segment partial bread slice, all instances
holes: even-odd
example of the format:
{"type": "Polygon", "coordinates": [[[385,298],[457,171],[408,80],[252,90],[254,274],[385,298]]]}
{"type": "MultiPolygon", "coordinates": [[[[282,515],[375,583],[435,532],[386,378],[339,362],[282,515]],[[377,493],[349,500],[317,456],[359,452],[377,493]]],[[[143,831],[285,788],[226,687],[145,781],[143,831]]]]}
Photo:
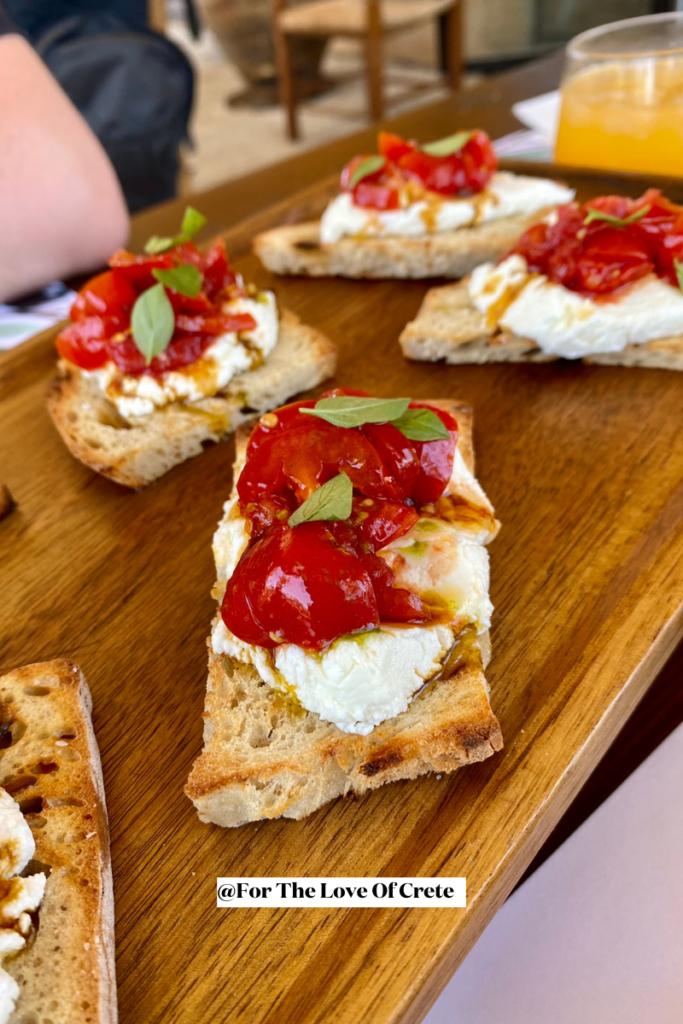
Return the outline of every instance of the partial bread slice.
{"type": "Polygon", "coordinates": [[[146,415],[125,421],[93,381],[86,378],[75,368],[62,361],[47,394],[48,410],[67,447],[76,458],[105,477],[132,488],[144,487],[180,463],[199,454],[207,443],[218,442],[255,414],[260,414],[281,405],[296,393],[312,388],[335,372],[336,350],[331,341],[314,329],[301,323],[294,314],[284,309],[281,313],[279,341],[261,367],[235,377],[219,395],[191,403],[175,403],[146,415]]]}
{"type": "MultiPolygon", "coordinates": [[[[442,359],[451,364],[479,364],[495,362],[548,362],[560,358],[544,353],[532,339],[522,338],[487,322],[486,315],[477,310],[470,300],[467,281],[462,281],[455,284],[429,289],[415,319],[407,324],[400,337],[401,348],[405,356],[413,360],[434,361],[442,359]]],[[[653,340],[643,344],[630,344],[619,352],[596,355],[584,358],[582,362],[589,363],[683,370],[683,336],[653,340]]]]}
{"type": "Polygon", "coordinates": [[[258,235],[254,240],[254,250],[267,269],[278,274],[296,274],[314,276],[340,276],[354,278],[459,278],[469,273],[480,263],[496,260],[517,241],[520,234],[551,211],[544,209],[529,215],[517,215],[474,226],[423,237],[344,238],[337,243],[322,245],[319,239],[319,221],[275,228],[258,235]]]}
{"type": "Polygon", "coordinates": [[[0,783],[19,804],[32,831],[37,851],[23,874],[45,871],[48,877],[34,942],[2,966],[19,983],[20,995],[12,1020],[21,1023],[50,1021],[54,1024],[115,1024],[117,1017],[114,948],[114,910],[107,815],[99,754],[91,723],[91,695],[80,668],[64,660],[26,666],[0,677],[0,729],[1,739],[0,783]]]}
{"type": "MultiPolygon", "coordinates": [[[[300,819],[335,797],[353,791],[359,795],[393,780],[410,779],[431,771],[447,772],[488,757],[503,746],[500,726],[490,706],[484,668],[490,654],[487,636],[451,676],[428,684],[403,713],[379,725],[367,736],[348,734],[270,688],[252,667],[213,652],[209,640],[209,674],[205,709],[204,748],[191,771],[185,791],[196,806],[201,820],[229,827],[281,816],[300,819]]],[[[456,416],[459,426],[459,448],[468,468],[473,469],[471,409],[454,403],[438,402],[456,416]]],[[[242,463],[249,433],[243,429],[238,433],[236,466],[242,463]]]]}

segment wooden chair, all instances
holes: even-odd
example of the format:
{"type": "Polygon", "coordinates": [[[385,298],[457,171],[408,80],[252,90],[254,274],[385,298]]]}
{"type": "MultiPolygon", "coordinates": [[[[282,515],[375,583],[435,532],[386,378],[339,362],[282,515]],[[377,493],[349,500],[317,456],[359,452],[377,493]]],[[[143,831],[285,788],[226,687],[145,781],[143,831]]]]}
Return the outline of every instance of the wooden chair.
{"type": "Polygon", "coordinates": [[[271,0],[273,33],[280,100],[287,113],[288,134],[291,139],[299,138],[296,92],[289,46],[290,36],[343,36],[365,40],[369,107],[372,121],[380,120],[384,113],[383,84],[383,44],[386,37],[434,18],[441,19],[443,61],[448,80],[453,90],[459,87],[462,71],[462,7],[465,0],[316,0],[293,7],[287,7],[287,0],[271,0]]]}

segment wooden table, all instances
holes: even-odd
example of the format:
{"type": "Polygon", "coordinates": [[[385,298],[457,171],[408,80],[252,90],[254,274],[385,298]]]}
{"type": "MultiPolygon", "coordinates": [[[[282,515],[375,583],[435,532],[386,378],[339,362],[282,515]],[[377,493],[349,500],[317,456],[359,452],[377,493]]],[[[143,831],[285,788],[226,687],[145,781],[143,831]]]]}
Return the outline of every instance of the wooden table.
{"type": "MultiPolygon", "coordinates": [[[[491,697],[506,738],[505,752],[455,775],[392,785],[361,801],[338,801],[301,822],[275,821],[228,831],[200,824],[181,788],[199,748],[205,677],[205,639],[212,613],[210,539],[229,489],[232,444],[216,446],[138,495],[92,475],[67,455],[49,421],[41,400],[54,360],[50,337],[39,337],[0,359],[0,476],[13,490],[19,508],[0,524],[2,586],[0,670],[61,654],[81,663],[91,683],[110,811],[116,899],[121,1024],[262,1024],[408,1024],[421,1018],[581,788],[677,644],[683,631],[683,448],[680,443],[683,374],[567,364],[453,368],[405,362],[395,344],[399,329],[420,305],[423,283],[277,281],[282,301],[331,335],[340,347],[339,381],[380,393],[466,398],[474,404],[479,475],[505,526],[491,549],[495,615],[491,697]],[[217,911],[215,877],[237,875],[467,875],[468,910],[217,911]]],[[[325,173],[358,147],[354,140],[296,160],[219,189],[195,202],[211,216],[211,229],[224,228],[325,173]]],[[[557,61],[492,82],[475,103],[471,95],[400,119],[397,129],[437,137],[465,124],[483,124],[497,134],[514,126],[485,97],[530,95],[551,87],[557,61]]],[[[676,663],[657,681],[659,718],[638,713],[621,756],[590,796],[593,802],[680,717],[676,663]]],[[[249,229],[237,226],[227,236],[246,277],[272,283],[247,250],[249,229]]],[[[178,203],[136,219],[135,238],[176,229],[178,203]]]]}

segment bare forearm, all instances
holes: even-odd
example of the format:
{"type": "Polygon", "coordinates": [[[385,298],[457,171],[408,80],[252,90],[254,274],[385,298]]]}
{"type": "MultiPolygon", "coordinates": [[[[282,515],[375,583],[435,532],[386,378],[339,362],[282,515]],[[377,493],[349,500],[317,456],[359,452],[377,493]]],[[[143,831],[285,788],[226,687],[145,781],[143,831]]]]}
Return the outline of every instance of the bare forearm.
{"type": "Polygon", "coordinates": [[[98,268],[113,250],[124,244],[128,233],[128,216],[116,176],[98,140],[26,42],[18,36],[0,36],[0,248],[0,302],[38,288],[54,279],[98,268]]]}

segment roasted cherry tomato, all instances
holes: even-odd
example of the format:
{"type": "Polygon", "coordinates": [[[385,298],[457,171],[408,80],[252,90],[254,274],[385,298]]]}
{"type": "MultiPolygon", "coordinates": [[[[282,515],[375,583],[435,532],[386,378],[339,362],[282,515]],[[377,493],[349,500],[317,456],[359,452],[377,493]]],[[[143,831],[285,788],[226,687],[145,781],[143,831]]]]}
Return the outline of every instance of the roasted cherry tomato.
{"type": "Polygon", "coordinates": [[[488,136],[483,131],[474,131],[459,151],[447,156],[435,156],[427,153],[417,145],[390,133],[382,132],[379,137],[379,151],[386,163],[376,171],[366,176],[353,187],[352,183],[354,170],[368,157],[362,156],[354,158],[344,169],[341,179],[342,191],[352,191],[354,205],[381,210],[398,209],[401,204],[401,192],[409,182],[416,182],[425,189],[445,196],[468,195],[479,192],[484,188],[497,168],[497,158],[488,136]]]}
{"type": "Polygon", "coordinates": [[[152,274],[152,269],[169,269],[176,265],[176,259],[172,250],[168,252],[156,255],[146,255],[138,256],[126,250],[118,250],[108,261],[109,267],[118,271],[120,275],[134,287],[138,294],[157,283],[152,274]]]}
{"type": "Polygon", "coordinates": [[[385,157],[392,163],[397,163],[401,158],[416,149],[415,145],[404,140],[400,137],[392,133],[384,131],[380,131],[378,138],[378,145],[379,153],[385,157]]]}
{"type": "Polygon", "coordinates": [[[253,316],[248,313],[219,313],[212,316],[178,314],[176,318],[176,330],[188,333],[200,333],[218,336],[228,332],[238,332],[254,330],[257,325],[253,316]]]}
{"type": "Polygon", "coordinates": [[[413,441],[420,463],[420,471],[411,496],[414,502],[418,505],[433,503],[442,495],[452,475],[454,458],[458,435],[457,422],[449,413],[421,402],[410,402],[410,408],[427,408],[432,410],[441,420],[449,431],[449,439],[421,442],[413,441]]]}
{"type": "Polygon", "coordinates": [[[86,317],[66,327],[57,337],[56,346],[59,354],[63,358],[85,370],[93,370],[104,366],[109,357],[107,343],[105,337],[105,324],[101,317],[86,317]]]}
{"type": "Polygon", "coordinates": [[[289,642],[312,650],[322,650],[340,635],[369,630],[379,625],[377,602],[370,575],[354,551],[354,540],[346,523],[332,523],[317,521],[291,528],[285,524],[275,526],[246,550],[228,583],[222,607],[223,620],[234,635],[246,642],[266,647],[289,642]]]}
{"type": "Polygon", "coordinates": [[[396,587],[394,574],[390,567],[376,554],[367,553],[360,558],[371,579],[376,596],[379,619],[383,622],[421,623],[428,620],[429,615],[418,595],[404,588],[396,587]]]}
{"type": "Polygon", "coordinates": [[[96,316],[107,317],[125,327],[137,297],[136,291],[124,276],[115,271],[110,270],[100,274],[88,281],[80,290],[71,307],[70,316],[73,322],[96,316]]]}
{"type": "Polygon", "coordinates": [[[391,423],[365,424],[359,430],[368,439],[379,456],[385,468],[385,480],[390,486],[385,486],[385,493],[403,501],[410,496],[418,478],[420,470],[420,464],[414,444],[391,423]]]}
{"type": "Polygon", "coordinates": [[[419,516],[415,509],[402,503],[366,498],[355,498],[351,521],[360,539],[370,545],[374,551],[378,550],[409,531],[418,520],[419,516]]]}
{"type": "Polygon", "coordinates": [[[672,285],[677,286],[676,262],[683,257],[683,209],[665,199],[658,190],[651,189],[636,201],[620,196],[602,196],[583,205],[569,204],[559,209],[554,223],[541,223],[533,226],[522,236],[512,251],[523,256],[532,272],[541,273],[567,288],[589,296],[610,294],[653,272],[672,285]],[[585,223],[592,210],[625,222],[620,224],[597,218],[585,223]]]}
{"type": "Polygon", "coordinates": [[[347,473],[355,487],[368,496],[394,497],[394,483],[376,451],[368,440],[356,430],[336,427],[316,417],[307,417],[308,422],[274,435],[271,439],[264,441],[248,460],[239,478],[237,486],[241,507],[258,500],[260,495],[271,490],[290,489],[302,501],[321,485],[343,471],[347,473]]]}
{"type": "Polygon", "coordinates": [[[247,452],[249,457],[255,453],[262,443],[270,439],[275,435],[296,426],[304,426],[309,422],[309,418],[299,412],[301,408],[314,408],[316,400],[301,402],[291,403],[272,412],[267,413],[260,418],[250,437],[247,452]]]}

